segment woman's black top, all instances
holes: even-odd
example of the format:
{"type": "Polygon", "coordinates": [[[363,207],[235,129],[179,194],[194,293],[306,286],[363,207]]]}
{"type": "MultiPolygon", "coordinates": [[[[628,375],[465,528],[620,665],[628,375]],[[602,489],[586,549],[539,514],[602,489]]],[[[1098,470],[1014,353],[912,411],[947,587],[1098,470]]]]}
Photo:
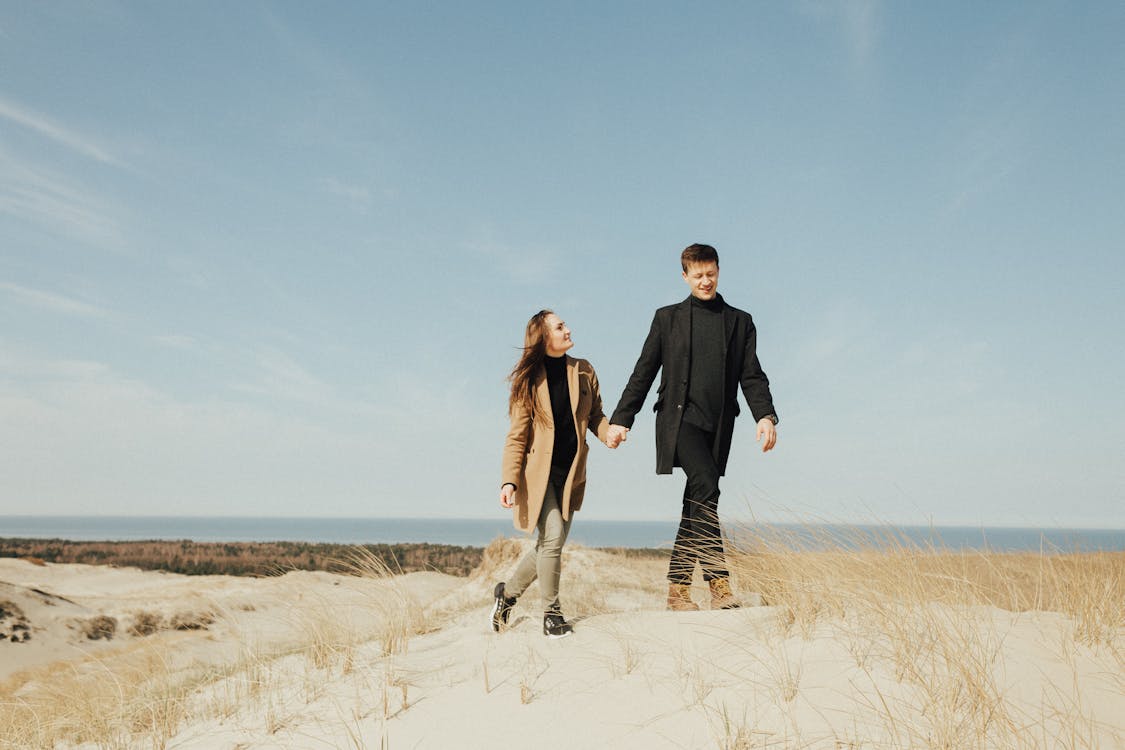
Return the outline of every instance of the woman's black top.
{"type": "Polygon", "coordinates": [[[552,415],[554,422],[554,441],[551,464],[550,481],[557,486],[564,485],[577,452],[578,442],[571,406],[570,395],[566,369],[566,355],[558,357],[546,356],[544,362],[550,396],[552,415]]]}

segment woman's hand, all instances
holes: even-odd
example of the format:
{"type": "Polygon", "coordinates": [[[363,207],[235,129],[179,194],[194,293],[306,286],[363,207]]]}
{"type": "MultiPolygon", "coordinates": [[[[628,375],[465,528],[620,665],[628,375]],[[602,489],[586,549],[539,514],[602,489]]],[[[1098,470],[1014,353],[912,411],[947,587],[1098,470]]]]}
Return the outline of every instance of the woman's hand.
{"type": "Polygon", "coordinates": [[[503,508],[512,508],[514,504],[514,497],[516,490],[515,484],[507,483],[502,486],[500,494],[500,503],[503,508]]]}
{"type": "Polygon", "coordinates": [[[608,431],[605,443],[610,449],[616,449],[621,443],[626,441],[629,429],[623,426],[611,424],[608,431]]]}

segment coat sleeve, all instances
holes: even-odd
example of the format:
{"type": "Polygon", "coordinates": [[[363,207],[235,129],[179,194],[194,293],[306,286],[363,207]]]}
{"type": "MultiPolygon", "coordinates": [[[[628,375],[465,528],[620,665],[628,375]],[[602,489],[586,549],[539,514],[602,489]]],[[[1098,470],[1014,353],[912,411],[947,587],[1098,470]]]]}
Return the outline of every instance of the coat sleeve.
{"type": "Polygon", "coordinates": [[[524,464],[530,435],[531,421],[530,415],[521,405],[515,405],[510,415],[510,428],[507,434],[503,451],[501,485],[510,483],[519,488],[523,477],[524,464]]]}
{"type": "Polygon", "coordinates": [[[751,317],[747,322],[747,330],[744,347],[740,384],[748,406],[753,416],[756,421],[771,414],[777,414],[773,404],[772,397],[769,387],[769,380],[761,367],[756,352],[756,328],[751,317]]]}
{"type": "Polygon", "coordinates": [[[635,416],[640,410],[663,361],[663,345],[658,314],[654,316],[650,330],[634,368],[610,421],[613,424],[631,428],[633,424],[635,416]]]}
{"type": "Polygon", "coordinates": [[[599,381],[592,366],[590,367],[591,405],[588,420],[588,429],[596,435],[600,441],[605,442],[608,434],[609,421],[604,413],[599,381]]]}

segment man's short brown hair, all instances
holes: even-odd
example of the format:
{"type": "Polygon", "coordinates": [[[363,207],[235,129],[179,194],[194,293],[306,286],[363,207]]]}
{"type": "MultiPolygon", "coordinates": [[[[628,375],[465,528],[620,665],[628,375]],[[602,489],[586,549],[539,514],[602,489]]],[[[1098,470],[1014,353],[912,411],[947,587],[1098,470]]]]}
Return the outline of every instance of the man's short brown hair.
{"type": "Polygon", "coordinates": [[[681,262],[683,270],[686,273],[688,269],[688,265],[694,263],[700,263],[715,262],[718,266],[718,253],[714,247],[704,244],[696,243],[685,248],[681,255],[681,262]]]}

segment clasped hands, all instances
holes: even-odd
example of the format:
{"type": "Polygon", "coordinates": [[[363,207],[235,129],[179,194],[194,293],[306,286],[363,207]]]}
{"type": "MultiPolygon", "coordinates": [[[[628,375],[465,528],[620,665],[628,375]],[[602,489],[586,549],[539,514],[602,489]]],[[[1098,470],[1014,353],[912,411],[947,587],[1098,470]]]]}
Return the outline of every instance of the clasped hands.
{"type": "Polygon", "coordinates": [[[610,424],[606,440],[606,445],[612,449],[616,449],[621,443],[626,441],[629,428],[619,425],[610,424]]]}

